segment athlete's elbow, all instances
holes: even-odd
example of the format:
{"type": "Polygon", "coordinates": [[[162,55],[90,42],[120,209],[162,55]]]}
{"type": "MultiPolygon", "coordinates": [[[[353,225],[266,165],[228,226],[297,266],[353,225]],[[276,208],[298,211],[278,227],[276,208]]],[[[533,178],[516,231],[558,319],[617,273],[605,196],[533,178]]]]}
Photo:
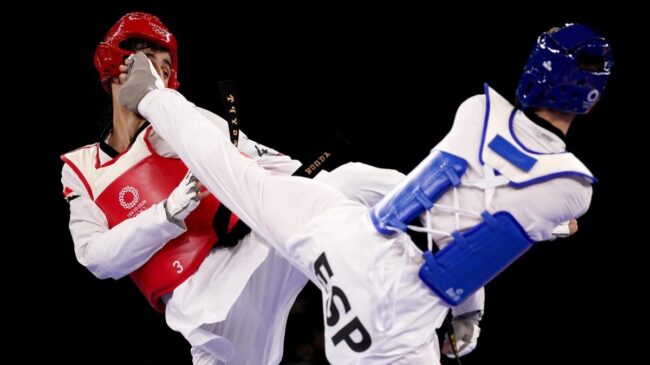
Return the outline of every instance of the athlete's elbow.
{"type": "Polygon", "coordinates": [[[101,280],[108,279],[112,278],[116,280],[121,278],[126,275],[121,273],[110,270],[105,263],[98,262],[95,262],[84,265],[95,277],[101,280]]]}
{"type": "Polygon", "coordinates": [[[116,280],[121,278],[127,275],[115,269],[111,261],[101,257],[95,257],[91,254],[87,254],[82,256],[77,255],[78,262],[85,267],[97,278],[101,280],[107,279],[111,278],[116,280]]]}

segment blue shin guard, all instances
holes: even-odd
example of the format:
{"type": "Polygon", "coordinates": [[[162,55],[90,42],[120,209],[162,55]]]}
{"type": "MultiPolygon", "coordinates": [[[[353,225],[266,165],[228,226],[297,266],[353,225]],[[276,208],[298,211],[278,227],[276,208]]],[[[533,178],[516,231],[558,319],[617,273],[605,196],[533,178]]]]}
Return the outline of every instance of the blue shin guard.
{"type": "Polygon", "coordinates": [[[454,306],[459,304],[481,287],[488,282],[531,247],[533,242],[512,215],[506,212],[499,212],[493,215],[483,212],[484,221],[461,235],[458,231],[453,234],[454,240],[447,245],[444,249],[434,254],[429,251],[424,254],[425,262],[418,273],[422,281],[449,305],[454,306]]]}
{"type": "Polygon", "coordinates": [[[406,176],[404,180],[387,195],[371,210],[370,215],[373,224],[378,231],[383,234],[389,234],[394,233],[395,229],[406,231],[408,223],[432,207],[442,194],[452,186],[459,186],[460,178],[464,173],[467,167],[467,163],[464,159],[448,153],[438,151],[434,151],[413,170],[406,176]]]}

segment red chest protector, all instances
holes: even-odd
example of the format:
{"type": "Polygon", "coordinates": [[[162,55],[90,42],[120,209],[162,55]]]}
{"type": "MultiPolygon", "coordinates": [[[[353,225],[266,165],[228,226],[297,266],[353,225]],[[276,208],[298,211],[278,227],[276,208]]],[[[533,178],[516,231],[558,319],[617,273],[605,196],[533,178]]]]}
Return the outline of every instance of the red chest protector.
{"type": "MultiPolygon", "coordinates": [[[[109,229],[126,219],[136,216],[143,211],[167,198],[174,188],[178,186],[188,169],[179,159],[162,157],[155,152],[148,140],[151,129],[148,129],[137,138],[133,145],[119,156],[102,166],[96,162],[93,176],[103,175],[97,180],[104,180],[101,190],[94,200],[107,217],[109,229]],[[115,169],[115,177],[108,183],[105,178],[111,178],[111,169],[115,169]]],[[[196,271],[217,241],[232,233],[239,220],[235,215],[230,213],[212,194],[201,200],[201,204],[184,220],[188,231],[167,243],[141,267],[130,275],[132,279],[154,308],[163,313],[165,307],[160,297],[171,292],[196,271]],[[217,230],[223,236],[218,238],[217,230]]],[[[91,190],[92,182],[71,163],[70,159],[65,159],[82,178],[87,187],[91,190]]],[[[237,237],[227,237],[230,239],[242,237],[242,229],[237,229],[237,237]]]]}

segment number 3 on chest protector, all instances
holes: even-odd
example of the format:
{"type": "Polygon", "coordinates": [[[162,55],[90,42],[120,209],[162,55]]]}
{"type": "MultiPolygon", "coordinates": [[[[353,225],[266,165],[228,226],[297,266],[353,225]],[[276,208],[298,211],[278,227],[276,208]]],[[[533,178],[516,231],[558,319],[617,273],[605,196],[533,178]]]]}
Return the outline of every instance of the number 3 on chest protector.
{"type": "Polygon", "coordinates": [[[180,274],[183,270],[183,266],[181,264],[179,260],[175,260],[172,264],[172,265],[176,270],[176,272],[180,274]]]}

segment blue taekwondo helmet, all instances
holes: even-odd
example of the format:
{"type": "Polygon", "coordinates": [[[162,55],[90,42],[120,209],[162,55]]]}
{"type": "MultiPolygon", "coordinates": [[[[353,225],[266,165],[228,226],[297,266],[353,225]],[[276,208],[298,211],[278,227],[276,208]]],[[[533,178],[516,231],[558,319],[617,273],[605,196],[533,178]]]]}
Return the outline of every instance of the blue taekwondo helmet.
{"type": "Polygon", "coordinates": [[[613,62],[611,49],[605,38],[584,25],[576,24],[568,24],[561,28],[555,28],[540,35],[530,55],[516,91],[517,100],[523,108],[534,107],[545,107],[571,113],[584,114],[588,112],[599,99],[604,89],[610,73],[613,62]]]}

